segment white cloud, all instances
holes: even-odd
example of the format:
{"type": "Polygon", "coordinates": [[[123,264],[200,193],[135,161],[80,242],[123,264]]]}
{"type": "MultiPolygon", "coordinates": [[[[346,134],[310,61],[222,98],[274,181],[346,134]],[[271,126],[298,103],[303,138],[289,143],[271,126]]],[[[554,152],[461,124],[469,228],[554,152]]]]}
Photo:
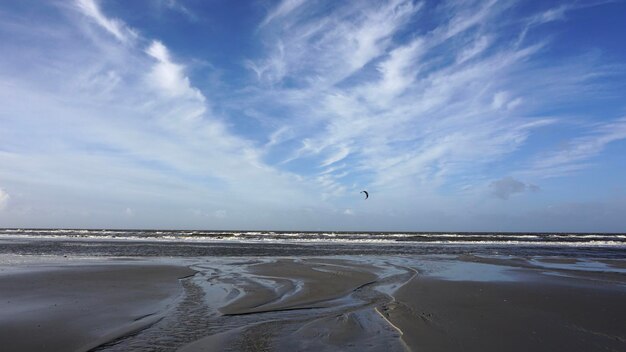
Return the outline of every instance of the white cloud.
{"type": "Polygon", "coordinates": [[[472,42],[470,46],[460,52],[457,57],[457,62],[462,63],[473,58],[477,56],[487,49],[491,42],[490,38],[486,36],[481,36],[472,42]]]}
{"type": "Polygon", "coordinates": [[[177,12],[183,15],[189,20],[192,22],[195,22],[199,20],[198,16],[192,11],[181,3],[180,1],[174,0],[165,0],[164,5],[169,9],[177,12]]]}
{"type": "Polygon", "coordinates": [[[493,97],[492,107],[495,109],[499,109],[503,106],[505,105],[508,100],[508,94],[505,92],[497,92],[493,97]]]}
{"type": "Polygon", "coordinates": [[[526,19],[524,27],[519,36],[517,41],[517,45],[523,42],[529,31],[535,27],[548,23],[558,21],[562,21],[566,19],[566,13],[574,10],[578,10],[590,7],[593,7],[612,2],[612,0],[605,1],[601,0],[599,1],[588,1],[579,3],[575,2],[564,4],[545,10],[544,11],[533,15],[526,19]]]}
{"type": "Polygon", "coordinates": [[[371,86],[371,91],[367,92],[369,101],[376,102],[379,106],[382,103],[387,103],[392,99],[404,92],[413,83],[419,72],[419,67],[416,65],[421,55],[425,54],[424,42],[421,37],[406,45],[398,47],[391,51],[387,60],[382,61],[377,67],[381,75],[380,81],[371,86]]]}
{"type": "Polygon", "coordinates": [[[135,215],[135,211],[131,208],[127,207],[124,211],[124,214],[129,217],[133,217],[135,215]]]}
{"type": "Polygon", "coordinates": [[[282,0],[273,10],[269,12],[265,19],[261,22],[261,27],[266,25],[274,20],[289,14],[304,4],[306,0],[282,0]]]}
{"type": "Polygon", "coordinates": [[[282,126],[270,134],[269,139],[270,140],[266,143],[265,148],[269,148],[284,141],[288,139],[292,136],[292,133],[289,127],[286,126],[282,126]]]}
{"type": "Polygon", "coordinates": [[[277,9],[281,15],[270,16],[274,25],[269,27],[266,35],[271,39],[270,54],[261,59],[248,61],[247,66],[254,71],[264,83],[279,84],[286,76],[295,77],[302,76],[301,82],[306,85],[327,86],[341,81],[384,53],[391,43],[390,37],[406,24],[412,15],[420,9],[421,5],[407,0],[395,0],[383,3],[369,4],[365,3],[340,5],[337,10],[323,16],[317,16],[292,11],[299,6],[314,6],[297,1],[283,1],[277,9]]]}
{"type": "Polygon", "coordinates": [[[152,57],[157,60],[152,69],[148,77],[151,83],[158,89],[171,97],[185,97],[204,102],[205,98],[196,88],[192,87],[188,77],[184,74],[184,67],[171,61],[168,49],[158,40],[154,40],[146,51],[152,57]]]}
{"type": "Polygon", "coordinates": [[[562,5],[557,7],[549,9],[541,13],[535,15],[531,17],[532,18],[528,21],[532,24],[542,24],[565,19],[565,12],[574,8],[574,6],[570,5],[562,5]]]}
{"type": "Polygon", "coordinates": [[[523,100],[522,98],[518,97],[515,98],[511,97],[509,93],[505,91],[501,91],[494,94],[493,99],[491,106],[497,110],[499,109],[510,110],[514,109],[522,104],[523,100]]]}
{"type": "Polygon", "coordinates": [[[124,23],[117,19],[106,17],[101,11],[96,0],[76,0],[76,5],[83,13],[91,18],[99,25],[122,42],[127,43],[136,37],[136,33],[125,25],[124,23]]]}
{"type": "Polygon", "coordinates": [[[350,153],[350,149],[346,146],[340,146],[336,148],[335,147],[335,152],[333,153],[321,163],[321,166],[324,167],[331,165],[342,160],[347,157],[350,153]]]}

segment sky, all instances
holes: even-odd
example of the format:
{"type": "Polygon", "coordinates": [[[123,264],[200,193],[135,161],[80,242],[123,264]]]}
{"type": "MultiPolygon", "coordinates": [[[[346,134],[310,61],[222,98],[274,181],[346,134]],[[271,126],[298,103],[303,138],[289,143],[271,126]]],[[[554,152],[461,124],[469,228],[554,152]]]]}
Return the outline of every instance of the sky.
{"type": "Polygon", "coordinates": [[[0,1],[0,227],[121,228],[251,230],[626,232],[626,1],[526,1],[522,0],[370,1],[85,0],[51,1],[0,1]],[[366,201],[361,190],[370,192],[366,201]]]}

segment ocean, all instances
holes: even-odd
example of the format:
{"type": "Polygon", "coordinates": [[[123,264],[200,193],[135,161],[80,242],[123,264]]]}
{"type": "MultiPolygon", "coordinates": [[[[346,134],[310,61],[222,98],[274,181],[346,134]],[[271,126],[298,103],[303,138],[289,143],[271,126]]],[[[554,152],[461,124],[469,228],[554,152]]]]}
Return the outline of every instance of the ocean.
{"type": "Polygon", "coordinates": [[[24,255],[49,255],[197,257],[202,256],[315,256],[338,255],[394,255],[453,254],[540,256],[626,258],[626,233],[513,233],[481,232],[313,232],[287,231],[222,231],[71,229],[0,229],[0,253],[24,255]]]}

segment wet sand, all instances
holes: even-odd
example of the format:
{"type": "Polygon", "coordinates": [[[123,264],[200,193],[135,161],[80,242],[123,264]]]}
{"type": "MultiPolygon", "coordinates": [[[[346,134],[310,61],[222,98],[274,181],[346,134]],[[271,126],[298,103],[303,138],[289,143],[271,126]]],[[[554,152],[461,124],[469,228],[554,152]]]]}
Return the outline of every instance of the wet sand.
{"type": "MultiPolygon", "coordinates": [[[[278,316],[265,320],[259,315],[259,320],[233,330],[207,337],[188,345],[183,351],[257,350],[300,351],[522,351],[623,351],[626,347],[626,275],[622,273],[591,272],[569,268],[547,270],[524,258],[495,259],[471,257],[462,257],[451,260],[408,258],[360,258],[356,261],[327,261],[323,259],[296,261],[285,259],[270,263],[250,266],[249,272],[257,277],[297,281],[302,280],[304,288],[296,292],[281,289],[256,296],[256,290],[248,291],[221,309],[229,314],[271,313],[293,308],[310,309],[308,313],[298,316],[278,316]],[[335,307],[325,311],[320,307],[335,307]]],[[[578,261],[543,258],[540,262],[577,265],[578,261]]]]}
{"type": "Polygon", "coordinates": [[[232,258],[198,258],[185,260],[187,266],[157,266],[140,262],[134,265],[116,264],[79,267],[44,267],[45,271],[0,274],[0,296],[5,302],[9,296],[15,300],[0,312],[0,344],[13,343],[13,350],[82,351],[124,336],[98,349],[104,351],[340,351],[621,351],[626,350],[626,273],[621,260],[573,260],[565,258],[544,258],[452,256],[345,256],[317,258],[252,258],[246,261],[232,258]],[[178,278],[197,272],[183,281],[184,291],[178,278]],[[63,302],[64,306],[52,309],[55,302],[63,302]]]}
{"type": "Polygon", "coordinates": [[[18,351],[85,351],[118,337],[127,335],[147,327],[159,320],[182,292],[179,278],[194,274],[193,270],[186,267],[155,265],[114,264],[82,265],[39,266],[14,272],[3,272],[0,276],[0,349],[5,352],[18,351]]]}
{"type": "Polygon", "coordinates": [[[413,350],[436,351],[623,351],[626,346],[625,294],[616,292],[601,285],[594,287],[574,282],[570,285],[564,282],[522,283],[515,282],[499,283],[443,281],[424,278],[418,278],[406,284],[395,296],[396,301],[385,314],[403,333],[403,339],[413,350]]]}
{"type": "Polygon", "coordinates": [[[224,314],[235,315],[267,312],[272,311],[318,308],[332,306],[333,300],[346,296],[357,288],[376,281],[377,277],[372,271],[373,267],[355,267],[348,262],[340,261],[331,262],[299,261],[281,259],[274,262],[262,263],[251,267],[250,273],[258,275],[268,280],[268,285],[255,284],[246,286],[245,294],[241,298],[218,309],[224,314]]]}

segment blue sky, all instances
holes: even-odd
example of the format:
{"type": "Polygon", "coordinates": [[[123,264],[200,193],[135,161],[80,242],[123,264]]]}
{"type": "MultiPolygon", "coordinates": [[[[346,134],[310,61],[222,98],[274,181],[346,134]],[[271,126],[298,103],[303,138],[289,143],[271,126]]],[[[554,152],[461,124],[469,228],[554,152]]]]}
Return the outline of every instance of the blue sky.
{"type": "Polygon", "coordinates": [[[162,228],[435,231],[626,231],[626,30],[626,1],[321,1],[80,0],[74,1],[4,1],[0,8],[0,227],[162,228]],[[371,195],[365,202],[359,192],[365,188],[371,195]]]}

